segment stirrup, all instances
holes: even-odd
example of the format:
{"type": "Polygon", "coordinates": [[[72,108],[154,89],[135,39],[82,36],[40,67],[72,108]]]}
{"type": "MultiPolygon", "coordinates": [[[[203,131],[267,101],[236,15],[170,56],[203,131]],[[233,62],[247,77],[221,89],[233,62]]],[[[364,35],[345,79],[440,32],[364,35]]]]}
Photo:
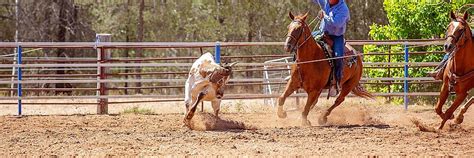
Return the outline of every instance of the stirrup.
{"type": "Polygon", "coordinates": [[[332,85],[328,90],[328,100],[330,96],[331,97],[336,97],[337,95],[337,87],[334,86],[336,85],[332,85]]]}

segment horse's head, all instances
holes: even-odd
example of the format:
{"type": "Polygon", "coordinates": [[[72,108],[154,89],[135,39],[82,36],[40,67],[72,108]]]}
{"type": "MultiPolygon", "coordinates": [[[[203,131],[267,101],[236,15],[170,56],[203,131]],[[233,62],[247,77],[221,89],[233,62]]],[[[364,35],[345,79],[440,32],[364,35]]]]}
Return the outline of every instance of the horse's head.
{"type": "MultiPolygon", "coordinates": [[[[289,16],[292,21],[288,26],[288,30],[287,37],[285,43],[285,50],[288,52],[290,52],[297,48],[300,43],[304,42],[305,38],[303,36],[304,32],[305,34],[305,27],[308,27],[305,22],[307,15],[308,17],[308,12],[303,15],[294,16],[291,12],[289,12],[289,16]]],[[[308,31],[307,29],[308,33],[310,33],[309,29],[308,31]]]]}
{"type": "Polygon", "coordinates": [[[449,25],[448,26],[446,34],[446,40],[444,46],[445,51],[449,52],[453,51],[456,47],[463,45],[466,40],[470,38],[471,34],[471,31],[467,22],[467,20],[469,16],[469,15],[466,11],[463,17],[456,17],[456,15],[451,11],[450,13],[451,21],[449,25]]]}

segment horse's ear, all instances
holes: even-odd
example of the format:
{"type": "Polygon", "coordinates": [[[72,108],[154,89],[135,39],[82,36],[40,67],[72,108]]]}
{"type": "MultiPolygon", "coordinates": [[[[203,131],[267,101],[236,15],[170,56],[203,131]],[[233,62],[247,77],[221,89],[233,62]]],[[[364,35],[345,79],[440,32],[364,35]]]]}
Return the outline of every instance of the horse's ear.
{"type": "Polygon", "coordinates": [[[309,13],[310,12],[306,12],[302,17],[302,20],[305,21],[309,13]]]}
{"type": "Polygon", "coordinates": [[[293,20],[294,20],[294,16],[291,12],[290,10],[289,15],[290,19],[293,20]]]}
{"type": "Polygon", "coordinates": [[[466,22],[467,21],[469,17],[469,13],[466,11],[464,14],[463,18],[466,22]]]}
{"type": "Polygon", "coordinates": [[[454,20],[452,21],[456,20],[456,16],[454,12],[452,10],[450,13],[450,16],[451,20],[454,20]]]}

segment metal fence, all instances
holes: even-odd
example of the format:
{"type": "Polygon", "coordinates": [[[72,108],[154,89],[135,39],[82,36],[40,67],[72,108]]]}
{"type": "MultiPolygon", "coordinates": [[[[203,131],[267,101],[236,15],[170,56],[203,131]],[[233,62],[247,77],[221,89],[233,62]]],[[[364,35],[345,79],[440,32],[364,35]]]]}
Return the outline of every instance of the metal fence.
{"type": "MultiPolygon", "coordinates": [[[[163,95],[159,94],[145,95],[136,94],[118,95],[111,95],[110,91],[133,90],[154,90],[158,89],[172,91],[178,89],[184,89],[184,83],[193,60],[200,56],[183,56],[175,57],[163,56],[159,57],[123,58],[111,57],[110,50],[116,49],[120,50],[127,49],[168,49],[172,48],[187,49],[198,49],[202,54],[204,49],[213,48],[215,56],[218,63],[221,59],[232,60],[244,60],[252,62],[240,62],[234,72],[242,73],[255,72],[261,73],[271,71],[288,71],[288,63],[272,63],[258,62],[258,60],[268,60],[282,58],[290,56],[289,54],[275,54],[267,55],[261,54],[247,55],[231,54],[221,55],[221,49],[240,47],[283,47],[283,42],[142,42],[138,43],[130,42],[102,42],[98,40],[94,42],[0,42],[0,49],[16,49],[17,53],[0,56],[1,61],[0,70],[11,74],[1,73],[0,85],[16,85],[9,88],[0,88],[0,91],[14,92],[13,95],[0,97],[1,104],[18,104],[18,115],[22,114],[22,104],[70,104],[62,102],[58,103],[50,102],[22,102],[26,100],[53,99],[68,99],[72,98],[83,99],[97,99],[97,102],[85,103],[78,103],[86,105],[97,105],[97,114],[106,114],[109,104],[117,104],[147,102],[182,101],[183,95],[163,95]],[[33,57],[23,57],[26,52],[41,49],[65,49],[92,50],[97,52],[96,58],[63,58],[57,57],[53,58],[33,57]],[[43,84],[58,84],[56,83],[73,84],[88,84],[97,86],[81,87],[55,88],[35,87],[25,88],[24,85],[43,84]],[[95,95],[65,95],[41,96],[39,92],[52,92],[54,91],[84,91],[93,93],[95,95]],[[140,72],[114,72],[113,69],[128,69],[169,68],[165,71],[140,72]],[[34,71],[53,71],[65,69],[82,71],[79,73],[55,74],[31,73],[34,71]],[[114,98],[133,98],[139,100],[129,101],[110,101],[114,98]],[[149,83],[154,85],[148,86],[131,86],[127,83],[149,83]],[[24,95],[26,92],[38,92],[38,95],[24,95]],[[160,76],[149,78],[142,78],[142,76],[160,76]],[[132,76],[141,76],[131,80],[132,76]],[[25,74],[25,70],[31,72],[25,74]],[[122,83],[126,86],[118,86],[122,83]],[[140,100],[147,97],[147,100],[140,100]]],[[[373,93],[377,96],[404,96],[406,108],[408,104],[408,96],[437,96],[438,92],[410,92],[408,88],[409,84],[439,83],[431,78],[425,77],[409,77],[408,68],[415,67],[431,67],[436,66],[438,62],[408,62],[409,54],[444,53],[442,52],[409,52],[407,48],[432,45],[440,45],[444,42],[438,38],[434,40],[402,40],[382,41],[356,40],[348,41],[352,46],[375,45],[402,45],[406,48],[403,52],[389,53],[366,53],[365,56],[374,55],[404,55],[405,62],[364,62],[364,68],[368,69],[383,68],[381,69],[404,68],[404,77],[362,78],[362,84],[404,84],[404,92],[392,93],[373,93]]],[[[255,86],[275,85],[287,83],[281,77],[267,79],[259,78],[233,77],[228,84],[232,87],[255,86]]],[[[252,99],[275,98],[279,94],[263,94],[261,90],[260,93],[226,93],[224,99],[252,99]]],[[[303,93],[291,95],[294,97],[305,97],[303,93]]]]}

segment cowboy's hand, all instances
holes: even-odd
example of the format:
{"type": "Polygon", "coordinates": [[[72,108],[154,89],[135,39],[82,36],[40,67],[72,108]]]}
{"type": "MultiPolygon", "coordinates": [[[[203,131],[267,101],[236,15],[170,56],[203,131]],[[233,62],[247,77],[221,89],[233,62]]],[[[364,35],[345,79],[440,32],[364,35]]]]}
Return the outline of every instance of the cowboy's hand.
{"type": "Polygon", "coordinates": [[[319,19],[323,19],[325,14],[326,13],[322,10],[320,10],[318,14],[319,16],[318,17],[319,19]]]}

